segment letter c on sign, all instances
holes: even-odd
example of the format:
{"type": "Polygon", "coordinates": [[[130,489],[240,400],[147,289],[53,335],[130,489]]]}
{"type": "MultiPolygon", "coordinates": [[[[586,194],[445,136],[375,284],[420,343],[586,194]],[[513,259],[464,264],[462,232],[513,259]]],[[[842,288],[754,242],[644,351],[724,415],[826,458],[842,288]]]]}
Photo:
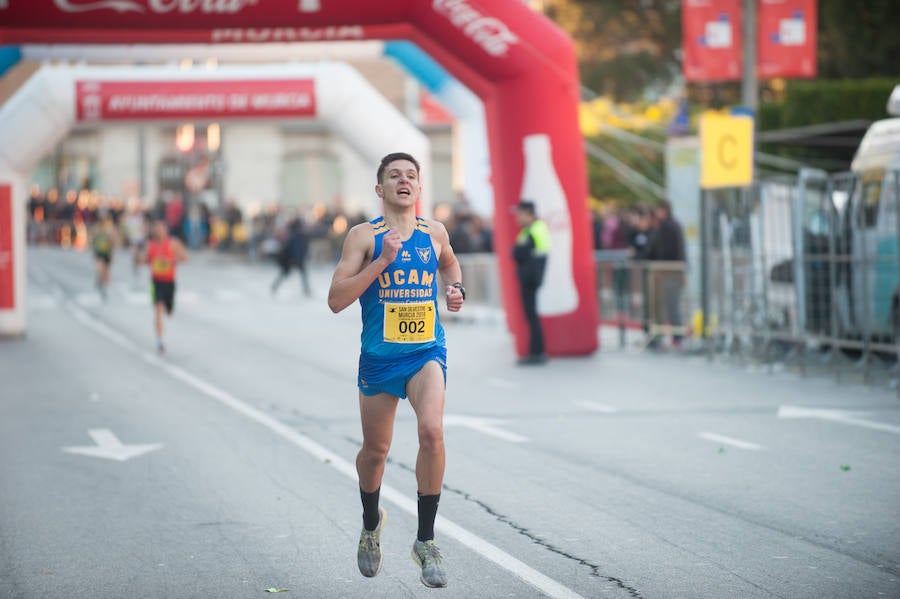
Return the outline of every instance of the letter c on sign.
{"type": "Polygon", "coordinates": [[[720,139],[718,145],[718,158],[721,165],[727,169],[731,169],[736,166],[737,160],[733,148],[737,145],[737,141],[733,135],[729,134],[725,134],[720,139]],[[731,146],[732,149],[729,153],[727,146],[731,146]]]}

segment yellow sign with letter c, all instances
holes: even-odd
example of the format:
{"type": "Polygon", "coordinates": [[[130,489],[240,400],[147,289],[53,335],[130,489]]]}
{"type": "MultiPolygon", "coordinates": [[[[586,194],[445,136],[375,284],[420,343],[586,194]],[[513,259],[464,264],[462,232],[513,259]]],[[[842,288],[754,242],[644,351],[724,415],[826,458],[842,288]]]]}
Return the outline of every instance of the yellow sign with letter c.
{"type": "Polygon", "coordinates": [[[701,148],[701,162],[700,185],[702,189],[749,186],[753,180],[753,135],[754,125],[753,118],[748,115],[727,115],[716,112],[709,112],[701,116],[700,128],[701,148]]]}

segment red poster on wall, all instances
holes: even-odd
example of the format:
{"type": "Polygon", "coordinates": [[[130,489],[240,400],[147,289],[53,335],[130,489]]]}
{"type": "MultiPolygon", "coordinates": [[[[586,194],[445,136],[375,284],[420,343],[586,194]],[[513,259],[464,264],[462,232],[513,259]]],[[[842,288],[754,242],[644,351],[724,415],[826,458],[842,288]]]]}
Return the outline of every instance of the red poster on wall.
{"type": "Polygon", "coordinates": [[[273,79],[248,81],[226,80],[188,81],[82,81],[76,82],[77,104],[77,120],[84,121],[150,119],[194,119],[258,117],[313,116],[316,112],[314,84],[312,79],[279,80],[273,79]]]}
{"type": "Polygon", "coordinates": [[[758,44],[757,73],[760,78],[790,77],[809,78],[816,76],[817,18],[817,0],[759,0],[757,40],[758,44]]]}
{"type": "Polygon", "coordinates": [[[683,65],[683,75],[688,82],[698,82],[740,80],[742,74],[741,63],[742,37],[741,0],[682,0],[683,65]]]}
{"type": "Polygon", "coordinates": [[[11,187],[7,185],[0,185],[0,309],[15,309],[13,245],[13,210],[11,187]]]}

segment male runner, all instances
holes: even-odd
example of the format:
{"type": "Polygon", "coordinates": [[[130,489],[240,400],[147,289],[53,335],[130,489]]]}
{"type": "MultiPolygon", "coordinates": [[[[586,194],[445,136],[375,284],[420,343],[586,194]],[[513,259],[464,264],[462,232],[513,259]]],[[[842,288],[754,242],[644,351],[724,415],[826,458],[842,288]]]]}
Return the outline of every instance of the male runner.
{"type": "Polygon", "coordinates": [[[465,298],[460,267],[449,243],[449,236],[441,222],[417,217],[414,210],[421,193],[419,163],[407,153],[393,153],[384,157],[378,167],[376,193],[383,201],[383,216],[353,227],[348,234],[329,289],[328,305],[336,314],[359,299],[363,325],[358,381],[363,443],[356,460],[363,511],[363,526],[358,547],[358,567],[364,576],[373,577],[381,570],[383,558],[379,540],[387,514],[379,506],[379,494],[399,399],[407,398],[417,417],[419,445],[416,467],[418,491],[418,532],[412,548],[412,558],[421,568],[421,580],[428,587],[444,587],[447,583],[441,553],[434,542],[434,525],[443,479],[445,459],[442,424],[446,377],[446,352],[444,331],[438,317],[438,289],[434,274],[440,271],[448,311],[459,312],[465,298]]]}
{"type": "Polygon", "coordinates": [[[132,253],[132,268],[133,284],[137,281],[138,274],[144,258],[147,233],[147,228],[146,224],[147,218],[140,199],[138,198],[132,198],[129,202],[127,212],[124,218],[124,224],[128,240],[132,253]]]}
{"type": "Polygon", "coordinates": [[[103,216],[101,220],[93,229],[91,233],[91,242],[96,264],[96,286],[102,298],[106,300],[110,276],[110,270],[116,238],[115,229],[112,217],[108,214],[103,216]]]}
{"type": "Polygon", "coordinates": [[[169,237],[167,224],[163,221],[156,221],[153,225],[153,238],[148,242],[145,257],[145,263],[149,264],[152,278],[152,293],[155,315],[155,329],[157,337],[157,348],[159,353],[164,353],[165,349],[163,341],[163,312],[171,316],[174,306],[176,264],[187,260],[187,252],[179,239],[169,237]]]}

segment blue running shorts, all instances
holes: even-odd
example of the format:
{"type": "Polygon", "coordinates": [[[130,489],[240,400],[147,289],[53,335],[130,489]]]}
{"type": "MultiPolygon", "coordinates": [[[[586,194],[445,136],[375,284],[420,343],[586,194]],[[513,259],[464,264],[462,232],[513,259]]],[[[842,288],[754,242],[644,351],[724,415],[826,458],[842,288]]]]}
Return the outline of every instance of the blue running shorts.
{"type": "Polygon", "coordinates": [[[385,392],[403,399],[407,398],[406,389],[407,383],[430,361],[435,361],[442,367],[446,386],[446,347],[440,346],[434,346],[424,350],[405,354],[395,354],[388,356],[381,356],[363,353],[359,357],[358,386],[363,395],[370,396],[385,392]]]}

